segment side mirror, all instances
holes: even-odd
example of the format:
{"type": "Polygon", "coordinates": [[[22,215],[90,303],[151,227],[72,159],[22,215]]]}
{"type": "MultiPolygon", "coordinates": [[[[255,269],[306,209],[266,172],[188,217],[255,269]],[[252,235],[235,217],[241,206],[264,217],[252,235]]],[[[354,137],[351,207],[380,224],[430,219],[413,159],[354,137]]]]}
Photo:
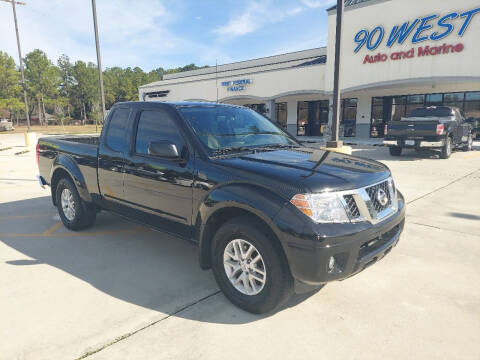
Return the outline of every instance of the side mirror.
{"type": "Polygon", "coordinates": [[[149,143],[148,148],[148,154],[154,156],[160,157],[168,159],[176,160],[180,158],[177,148],[175,144],[169,141],[155,141],[149,143]]]}

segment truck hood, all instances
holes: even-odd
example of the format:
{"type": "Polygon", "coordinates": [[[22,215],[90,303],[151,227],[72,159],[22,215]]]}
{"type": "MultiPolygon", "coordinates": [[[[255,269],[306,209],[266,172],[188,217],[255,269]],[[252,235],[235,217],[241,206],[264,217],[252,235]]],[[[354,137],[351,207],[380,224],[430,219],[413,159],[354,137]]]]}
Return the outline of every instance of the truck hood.
{"type": "Polygon", "coordinates": [[[220,165],[240,171],[245,176],[257,176],[270,180],[272,185],[280,183],[308,192],[320,192],[330,190],[348,190],[365,186],[382,181],[390,176],[390,171],[386,166],[376,161],[338,153],[308,148],[297,148],[292,150],[286,150],[266,151],[215,160],[220,165]]]}

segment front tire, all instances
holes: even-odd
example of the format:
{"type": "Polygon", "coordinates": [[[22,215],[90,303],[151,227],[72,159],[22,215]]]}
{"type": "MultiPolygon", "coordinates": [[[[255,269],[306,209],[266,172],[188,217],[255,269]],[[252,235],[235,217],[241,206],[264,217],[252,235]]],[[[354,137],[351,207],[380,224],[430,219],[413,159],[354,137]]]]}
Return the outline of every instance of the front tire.
{"type": "Polygon", "coordinates": [[[402,148],[397,146],[391,146],[393,147],[389,147],[390,155],[395,156],[401,156],[402,152],[402,148]]]}
{"type": "Polygon", "coordinates": [[[278,242],[263,230],[264,226],[254,219],[247,217],[239,217],[231,220],[222,225],[213,238],[212,249],[212,267],[218,285],[227,298],[234,304],[242,309],[252,313],[260,314],[268,312],[277,308],[287,300],[293,293],[293,282],[287,262],[278,242]]]}
{"type": "Polygon", "coordinates": [[[81,230],[93,226],[96,218],[96,212],[94,206],[83,201],[80,197],[76,188],[69,178],[63,178],[57,183],[56,194],[56,203],[59,214],[64,226],[72,230],[81,230]]]}
{"type": "Polygon", "coordinates": [[[443,159],[449,159],[452,153],[452,141],[451,137],[447,137],[446,140],[444,147],[442,149],[440,157],[443,159]]]}

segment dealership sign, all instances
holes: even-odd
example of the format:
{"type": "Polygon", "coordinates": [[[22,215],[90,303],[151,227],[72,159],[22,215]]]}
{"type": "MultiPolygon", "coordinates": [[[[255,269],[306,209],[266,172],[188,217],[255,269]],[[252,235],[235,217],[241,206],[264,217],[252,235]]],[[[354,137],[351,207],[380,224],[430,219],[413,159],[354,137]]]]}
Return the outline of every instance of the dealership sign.
{"type": "Polygon", "coordinates": [[[254,82],[250,79],[242,79],[238,80],[228,81],[223,81],[220,85],[227,87],[227,91],[235,92],[240,91],[244,91],[246,88],[246,86],[251,84],[254,82]]]}
{"type": "MultiPolygon", "coordinates": [[[[355,54],[364,47],[370,51],[375,51],[381,44],[385,44],[389,49],[396,45],[402,45],[407,41],[414,45],[428,40],[437,41],[443,40],[453,34],[457,34],[458,37],[462,37],[467,31],[470,24],[475,16],[480,13],[480,7],[468,11],[460,12],[454,12],[444,15],[435,14],[405,22],[401,25],[396,25],[391,29],[387,29],[382,25],[377,26],[370,31],[365,29],[360,30],[354,37],[354,42],[356,43],[355,54]]],[[[447,46],[450,52],[460,52],[456,49],[464,49],[458,44],[448,45],[444,43],[442,51],[443,54],[447,46]],[[452,51],[452,46],[456,51],[452,51]]],[[[417,49],[418,54],[425,52],[430,53],[430,49],[435,49],[439,47],[428,47],[428,49],[422,48],[417,49]]],[[[415,48],[408,53],[410,54],[415,53],[415,48]]],[[[438,50],[433,50],[436,56],[438,50]]]]}

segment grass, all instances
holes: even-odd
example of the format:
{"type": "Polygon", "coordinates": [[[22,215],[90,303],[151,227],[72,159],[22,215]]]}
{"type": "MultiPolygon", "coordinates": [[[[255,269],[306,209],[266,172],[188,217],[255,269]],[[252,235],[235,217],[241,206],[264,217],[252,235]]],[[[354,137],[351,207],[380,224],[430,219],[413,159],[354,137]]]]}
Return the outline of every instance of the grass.
{"type": "MultiPolygon", "coordinates": [[[[36,125],[30,127],[32,132],[40,133],[48,135],[65,134],[95,134],[95,125],[65,125],[67,126],[56,125],[42,126],[36,125]]],[[[20,126],[16,127],[14,131],[2,132],[1,134],[24,133],[28,130],[26,126],[20,126]]],[[[102,125],[98,125],[98,133],[100,133],[102,129],[102,125]]]]}

